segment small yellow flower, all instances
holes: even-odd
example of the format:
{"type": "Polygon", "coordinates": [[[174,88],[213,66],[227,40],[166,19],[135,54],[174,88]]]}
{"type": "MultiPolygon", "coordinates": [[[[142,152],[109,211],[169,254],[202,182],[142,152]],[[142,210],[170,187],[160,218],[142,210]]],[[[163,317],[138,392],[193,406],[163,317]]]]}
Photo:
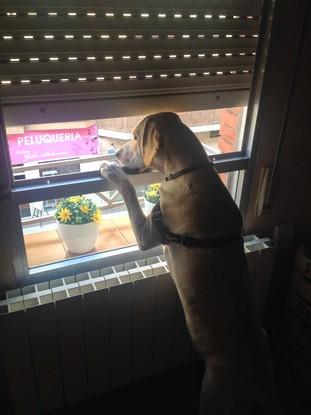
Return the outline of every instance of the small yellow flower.
{"type": "Polygon", "coordinates": [[[72,215],[71,211],[67,208],[62,208],[58,214],[59,215],[57,215],[60,221],[65,223],[70,220],[71,215],[72,215]]]}
{"type": "Polygon", "coordinates": [[[71,196],[73,197],[69,197],[68,200],[70,202],[77,203],[81,200],[81,196],[71,196]]]}
{"type": "Polygon", "coordinates": [[[82,205],[81,204],[80,209],[82,212],[87,214],[89,211],[89,207],[86,205],[82,205]]]}
{"type": "Polygon", "coordinates": [[[157,191],[158,189],[159,191],[160,185],[161,184],[157,183],[155,184],[151,184],[150,186],[151,190],[157,191]]]}
{"type": "Polygon", "coordinates": [[[99,209],[98,208],[94,214],[93,214],[92,218],[93,222],[97,223],[101,223],[102,219],[102,217],[101,213],[99,209]]]}
{"type": "Polygon", "coordinates": [[[148,196],[151,198],[155,198],[159,195],[158,194],[157,190],[151,190],[148,192],[148,196]]]}

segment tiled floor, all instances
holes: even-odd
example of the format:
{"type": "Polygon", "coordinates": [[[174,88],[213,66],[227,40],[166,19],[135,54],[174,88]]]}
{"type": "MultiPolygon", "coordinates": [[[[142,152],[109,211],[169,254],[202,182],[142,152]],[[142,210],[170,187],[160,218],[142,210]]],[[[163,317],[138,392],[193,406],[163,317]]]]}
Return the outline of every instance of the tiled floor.
{"type": "MultiPolygon", "coordinates": [[[[25,235],[25,244],[28,263],[29,267],[40,265],[57,261],[67,258],[75,256],[73,253],[68,252],[60,237],[56,230],[49,230],[31,234],[25,235]]],[[[129,218],[126,216],[118,216],[112,219],[105,219],[101,225],[98,238],[93,252],[99,252],[128,245],[135,244],[136,240],[130,225],[129,218]]]]}

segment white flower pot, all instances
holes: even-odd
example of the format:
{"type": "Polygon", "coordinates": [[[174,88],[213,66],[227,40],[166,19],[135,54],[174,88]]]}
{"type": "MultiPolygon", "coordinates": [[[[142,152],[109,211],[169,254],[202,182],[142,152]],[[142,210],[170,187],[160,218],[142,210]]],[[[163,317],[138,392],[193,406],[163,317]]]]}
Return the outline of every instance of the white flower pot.
{"type": "Polygon", "coordinates": [[[94,222],[83,224],[74,225],[76,224],[64,224],[57,221],[57,229],[60,236],[70,252],[77,254],[85,253],[90,251],[94,248],[98,234],[100,224],[94,222]]]}
{"type": "Polygon", "coordinates": [[[144,212],[146,216],[149,215],[149,214],[153,208],[153,207],[157,204],[149,202],[148,200],[144,198],[144,212]]]}

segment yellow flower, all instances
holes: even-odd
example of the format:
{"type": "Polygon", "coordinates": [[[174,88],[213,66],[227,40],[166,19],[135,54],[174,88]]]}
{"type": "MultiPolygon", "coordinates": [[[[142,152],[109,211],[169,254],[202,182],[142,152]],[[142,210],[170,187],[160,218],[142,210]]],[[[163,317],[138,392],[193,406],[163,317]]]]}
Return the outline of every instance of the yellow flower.
{"type": "Polygon", "coordinates": [[[159,191],[160,185],[161,184],[157,183],[155,184],[151,184],[150,186],[151,190],[157,191],[158,189],[159,191]]]}
{"type": "Polygon", "coordinates": [[[65,224],[69,219],[70,221],[70,216],[72,215],[71,211],[67,208],[62,208],[58,214],[57,217],[59,218],[60,222],[64,222],[65,224]]]}
{"type": "Polygon", "coordinates": [[[157,197],[158,196],[158,192],[155,190],[150,190],[148,193],[148,195],[150,198],[157,197]]]}
{"type": "Polygon", "coordinates": [[[93,222],[97,223],[101,223],[102,219],[102,217],[101,213],[99,209],[98,208],[94,214],[93,214],[92,218],[93,222]]]}
{"type": "Polygon", "coordinates": [[[81,200],[81,196],[71,196],[73,197],[69,197],[68,200],[70,202],[77,203],[81,200]]]}
{"type": "Polygon", "coordinates": [[[81,204],[80,209],[83,213],[88,213],[89,211],[89,207],[86,205],[82,205],[81,204]]]}

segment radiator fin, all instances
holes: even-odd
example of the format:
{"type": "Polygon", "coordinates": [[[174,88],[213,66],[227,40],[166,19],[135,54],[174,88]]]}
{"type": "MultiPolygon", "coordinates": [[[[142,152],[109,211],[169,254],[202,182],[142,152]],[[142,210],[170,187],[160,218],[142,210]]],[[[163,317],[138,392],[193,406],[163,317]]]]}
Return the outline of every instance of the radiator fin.
{"type": "MultiPolygon", "coordinates": [[[[163,256],[150,258],[41,283],[6,292],[6,299],[0,302],[0,348],[5,368],[15,415],[30,415],[44,414],[86,398],[101,395],[107,391],[190,362],[197,358],[187,330],[183,310],[163,256]]],[[[245,249],[257,311],[262,314],[275,254],[275,250],[267,239],[260,239],[253,235],[245,238],[245,249]]]]}

